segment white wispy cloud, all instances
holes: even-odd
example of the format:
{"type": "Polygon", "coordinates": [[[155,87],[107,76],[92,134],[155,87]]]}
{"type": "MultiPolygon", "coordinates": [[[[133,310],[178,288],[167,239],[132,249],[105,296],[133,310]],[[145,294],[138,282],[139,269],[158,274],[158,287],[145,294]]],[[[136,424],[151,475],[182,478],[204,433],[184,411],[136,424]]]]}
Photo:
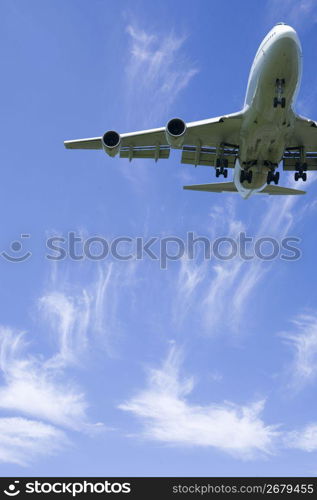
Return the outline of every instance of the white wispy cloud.
{"type": "Polygon", "coordinates": [[[188,256],[184,256],[180,262],[180,266],[176,282],[175,291],[173,302],[173,309],[172,313],[174,322],[179,328],[183,323],[183,322],[193,307],[195,308],[197,299],[196,295],[200,288],[201,282],[205,279],[207,262],[198,263],[195,261],[188,259],[188,256]]]}
{"type": "Polygon", "coordinates": [[[89,427],[88,419],[86,415],[87,405],[84,394],[73,384],[67,381],[59,369],[54,369],[50,363],[50,359],[46,360],[43,356],[36,356],[27,353],[27,345],[25,341],[25,334],[13,331],[8,328],[0,328],[0,366],[3,382],[0,386],[0,408],[4,410],[18,412],[65,427],[77,430],[82,430],[89,427]]]}
{"type": "Polygon", "coordinates": [[[80,364],[85,356],[89,355],[89,347],[93,341],[100,347],[106,349],[109,355],[113,349],[112,341],[116,341],[115,336],[121,329],[117,309],[125,290],[131,288],[130,297],[132,293],[132,288],[135,272],[135,262],[128,261],[123,264],[119,262],[109,262],[101,264],[90,272],[90,278],[84,286],[76,276],[54,270],[54,277],[47,286],[44,294],[39,300],[39,310],[45,322],[53,333],[58,347],[56,355],[49,360],[51,364],[59,365],[80,364]]]}
{"type": "Polygon", "coordinates": [[[286,332],[282,332],[282,336],[292,348],[294,355],[293,360],[289,366],[290,380],[299,388],[316,379],[317,373],[317,315],[313,313],[306,313],[298,316],[292,320],[293,330],[286,332]]]}
{"type": "Polygon", "coordinates": [[[85,348],[87,344],[87,334],[91,312],[91,298],[85,289],[77,295],[68,295],[59,291],[53,291],[42,296],[39,300],[39,305],[40,311],[43,315],[45,320],[58,338],[59,349],[57,355],[49,361],[55,364],[63,364],[76,363],[81,353],[85,348]]]}
{"type": "Polygon", "coordinates": [[[103,423],[91,423],[88,414],[89,406],[85,392],[69,375],[69,369],[75,366],[79,368],[85,357],[89,357],[89,345],[109,348],[109,338],[117,329],[117,315],[118,297],[133,278],[134,266],[128,263],[124,268],[110,263],[99,267],[85,287],[70,278],[71,273],[58,271],[54,265],[54,272],[44,294],[39,298],[34,320],[38,321],[45,332],[50,330],[54,348],[52,353],[48,342],[45,355],[42,351],[35,355],[35,340],[31,333],[16,331],[12,328],[0,326],[0,410],[6,413],[5,418],[0,419],[0,460],[22,464],[27,464],[38,455],[58,451],[61,445],[68,440],[69,430],[87,433],[92,435],[105,429],[103,423]],[[2,439],[2,433],[6,433],[6,439],[2,439]]]}
{"type": "MultiPolygon", "coordinates": [[[[276,199],[269,197],[265,201],[266,207],[264,211],[264,215],[260,214],[258,218],[259,222],[259,226],[254,235],[254,240],[265,237],[275,238],[280,243],[282,240],[296,224],[300,222],[303,214],[303,210],[297,210],[296,215],[293,209],[297,205],[299,200],[296,196],[287,196],[280,199],[276,199]]],[[[257,258],[250,261],[246,261],[238,270],[240,271],[237,281],[237,286],[233,289],[232,304],[232,317],[234,325],[239,326],[245,312],[245,306],[249,303],[248,299],[255,288],[274,265],[274,261],[270,265],[257,258]]],[[[292,186],[295,181],[289,182],[292,186]]]]}
{"type": "Polygon", "coordinates": [[[212,447],[244,459],[249,459],[259,454],[273,453],[275,441],[279,434],[275,426],[266,425],[260,416],[265,402],[260,401],[244,406],[229,402],[213,403],[202,405],[190,403],[190,395],[194,388],[194,378],[181,377],[180,372],[182,357],[181,352],[173,346],[166,360],[160,368],[150,370],[147,389],[142,390],[133,397],[120,405],[120,409],[130,412],[140,419],[144,428],[141,436],[146,438],[176,445],[189,446],[212,447]]]}
{"type": "Polygon", "coordinates": [[[92,303],[91,328],[96,337],[97,342],[102,344],[110,356],[114,351],[114,344],[123,331],[118,311],[121,302],[124,298],[125,291],[128,293],[131,300],[133,296],[133,285],[135,277],[135,261],[124,262],[123,266],[121,262],[112,262],[106,266],[100,267],[95,281],[91,288],[92,303]]]}
{"type": "Polygon", "coordinates": [[[38,421],[17,417],[11,417],[7,418],[0,418],[0,462],[17,464],[21,466],[26,466],[32,461],[40,456],[47,456],[59,451],[68,444],[68,439],[64,432],[50,425],[38,421]]]}
{"type": "MultiPolygon", "coordinates": [[[[228,310],[228,297],[233,295],[236,288],[239,284],[237,281],[240,276],[243,262],[239,257],[228,260],[218,260],[215,256],[210,260],[204,259],[205,243],[202,241],[195,243],[194,258],[190,260],[187,255],[181,261],[177,280],[175,284],[176,292],[174,296],[174,312],[175,322],[180,326],[192,309],[200,317],[202,330],[215,334],[220,323],[223,327],[233,326],[234,320],[232,316],[232,309],[228,310]]],[[[224,199],[223,205],[213,205],[206,237],[212,244],[220,235],[237,240],[240,232],[245,231],[245,226],[237,215],[235,202],[231,199],[224,199]]],[[[221,247],[220,251],[222,255],[226,250],[221,247]]],[[[230,245],[226,251],[230,252],[230,245]]]]}
{"type": "MultiPolygon", "coordinates": [[[[211,261],[203,261],[201,250],[199,257],[191,260],[184,258],[180,263],[178,279],[175,283],[176,292],[174,296],[174,315],[181,325],[191,310],[199,311],[201,327],[206,333],[215,334],[220,327],[222,332],[227,331],[242,332],[241,328],[252,295],[275,264],[274,260],[270,262],[264,262],[251,252],[256,240],[260,238],[275,238],[280,246],[284,237],[289,236],[312,206],[306,203],[300,203],[301,197],[290,196],[286,197],[269,197],[262,199],[261,206],[257,205],[255,199],[250,201],[250,208],[253,212],[257,227],[254,231],[254,223],[242,222],[242,218],[239,214],[238,201],[231,199],[224,199],[222,206],[217,204],[212,207],[208,235],[211,242],[220,236],[230,237],[237,242],[242,231],[248,237],[252,236],[253,240],[246,249],[247,254],[253,254],[253,259],[244,261],[239,255],[229,260],[219,260],[213,257],[211,261]]],[[[311,186],[316,180],[315,175],[310,175],[306,185],[311,186]]],[[[296,184],[294,180],[289,180],[288,185],[293,188],[296,184]]]]}
{"type": "Polygon", "coordinates": [[[143,114],[144,118],[148,123],[162,117],[170,108],[181,91],[186,88],[193,76],[197,73],[197,69],[188,59],[183,50],[186,37],[178,35],[172,32],[168,33],[158,33],[148,30],[140,29],[136,23],[130,23],[126,29],[129,36],[129,61],[126,72],[129,93],[128,100],[132,99],[135,104],[134,110],[143,114]]]}
{"type": "MultiPolygon", "coordinates": [[[[238,319],[242,313],[243,308],[235,304],[243,293],[246,297],[251,292],[257,283],[259,275],[259,263],[250,261],[244,262],[238,255],[230,260],[222,260],[214,257],[210,260],[204,260],[203,256],[204,250],[203,242],[196,244],[200,246],[200,256],[191,260],[184,257],[181,261],[178,275],[177,290],[174,300],[174,316],[178,319],[178,323],[181,324],[191,309],[198,311],[201,322],[201,328],[207,333],[215,334],[218,327],[233,329],[239,329],[238,319]],[[243,287],[240,285],[243,280],[243,287]]],[[[238,242],[239,234],[246,231],[246,226],[238,216],[236,202],[231,199],[224,199],[223,204],[212,207],[208,229],[208,238],[212,244],[218,238],[224,236],[238,242]]],[[[221,255],[225,252],[225,248],[220,248],[221,255]]],[[[227,251],[231,252],[229,244],[227,251]]]]}
{"type": "Polygon", "coordinates": [[[285,446],[289,448],[294,448],[299,449],[306,452],[312,452],[317,450],[317,423],[312,423],[299,430],[290,432],[285,435],[284,442],[285,446]]]}

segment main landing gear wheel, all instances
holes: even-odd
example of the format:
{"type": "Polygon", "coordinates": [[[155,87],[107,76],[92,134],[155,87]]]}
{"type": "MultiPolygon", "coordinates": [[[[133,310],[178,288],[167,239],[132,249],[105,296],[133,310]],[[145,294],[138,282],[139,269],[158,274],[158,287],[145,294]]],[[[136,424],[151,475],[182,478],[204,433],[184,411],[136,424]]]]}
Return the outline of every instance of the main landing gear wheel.
{"type": "Polygon", "coordinates": [[[297,180],[302,179],[305,183],[307,180],[307,173],[305,172],[299,173],[301,172],[296,172],[294,176],[295,181],[299,181],[297,180]]]}
{"type": "Polygon", "coordinates": [[[280,175],[279,171],[274,173],[271,171],[268,172],[267,180],[267,184],[271,184],[269,183],[273,182],[277,185],[279,181],[280,175]]]}
{"type": "Polygon", "coordinates": [[[228,159],[220,159],[218,158],[216,162],[216,175],[217,179],[220,175],[222,175],[225,177],[223,178],[227,178],[228,174],[228,171],[226,167],[228,166],[228,159]]]}
{"type": "Polygon", "coordinates": [[[240,182],[243,183],[245,181],[247,181],[250,185],[252,181],[252,173],[251,169],[250,171],[241,170],[240,177],[240,182]]]}
{"type": "Polygon", "coordinates": [[[305,183],[307,179],[307,163],[303,163],[302,165],[299,163],[297,163],[296,166],[297,171],[295,172],[294,177],[295,181],[297,181],[300,179],[302,179],[305,183]]]}
{"type": "Polygon", "coordinates": [[[223,178],[227,178],[228,174],[228,170],[226,169],[217,168],[216,171],[216,175],[217,179],[220,175],[222,175],[225,177],[223,178]]]}

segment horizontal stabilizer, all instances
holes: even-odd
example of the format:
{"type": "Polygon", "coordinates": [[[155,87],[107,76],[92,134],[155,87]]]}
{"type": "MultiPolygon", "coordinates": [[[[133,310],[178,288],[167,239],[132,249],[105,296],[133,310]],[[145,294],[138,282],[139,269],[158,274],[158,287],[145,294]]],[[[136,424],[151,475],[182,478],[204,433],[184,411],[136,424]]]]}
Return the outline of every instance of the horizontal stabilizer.
{"type": "Polygon", "coordinates": [[[183,189],[210,192],[214,192],[218,193],[225,192],[237,192],[237,188],[233,182],[227,182],[223,183],[216,183],[202,184],[183,186],[183,189]]]}
{"type": "Polygon", "coordinates": [[[299,195],[306,194],[306,192],[304,191],[291,188],[284,187],[276,185],[267,185],[259,194],[280,195],[299,195]]]}
{"type": "MultiPolygon", "coordinates": [[[[228,182],[222,183],[220,182],[218,183],[201,184],[193,185],[183,186],[183,189],[190,190],[219,193],[224,192],[237,192],[237,188],[233,182],[228,182]]],[[[261,191],[255,191],[255,194],[281,195],[300,195],[307,193],[304,191],[280,186],[276,185],[268,185],[261,191]]]]}

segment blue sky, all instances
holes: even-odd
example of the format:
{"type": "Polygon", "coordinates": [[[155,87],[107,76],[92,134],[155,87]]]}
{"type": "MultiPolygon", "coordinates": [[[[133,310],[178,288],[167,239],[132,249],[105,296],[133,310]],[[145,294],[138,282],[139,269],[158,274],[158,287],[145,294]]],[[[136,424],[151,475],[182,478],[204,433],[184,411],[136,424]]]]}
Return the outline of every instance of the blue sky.
{"type": "MultiPolygon", "coordinates": [[[[22,263],[13,263],[0,256],[0,467],[1,475],[144,476],[316,475],[317,471],[317,308],[315,286],[316,214],[316,177],[310,175],[306,197],[268,199],[257,196],[246,202],[237,195],[217,195],[182,191],[183,184],[209,182],[214,174],[208,169],[181,165],[178,152],[159,162],[110,158],[99,151],[65,151],[63,140],[102,135],[105,130],[129,131],[160,126],[176,115],[189,122],[240,110],[242,106],[250,67],[260,41],[276,22],[285,21],[297,30],[302,43],[304,62],[303,78],[296,111],[317,119],[317,82],[315,60],[317,10],[313,1],[199,1],[193,10],[193,2],[181,1],[152,3],[102,0],[54,2],[4,0],[0,9],[2,175],[0,188],[1,250],[12,254],[11,243],[19,240],[33,255],[22,263]],[[298,261],[203,261],[201,257],[170,262],[165,272],[151,259],[125,262],[112,260],[48,261],[45,240],[50,235],[66,236],[71,230],[84,238],[99,235],[110,240],[115,237],[186,236],[189,230],[212,239],[245,231],[251,237],[299,237],[302,256],[298,261]],[[20,234],[31,235],[21,241],[20,234]]],[[[283,174],[284,186],[292,182],[291,174],[283,174]]]]}

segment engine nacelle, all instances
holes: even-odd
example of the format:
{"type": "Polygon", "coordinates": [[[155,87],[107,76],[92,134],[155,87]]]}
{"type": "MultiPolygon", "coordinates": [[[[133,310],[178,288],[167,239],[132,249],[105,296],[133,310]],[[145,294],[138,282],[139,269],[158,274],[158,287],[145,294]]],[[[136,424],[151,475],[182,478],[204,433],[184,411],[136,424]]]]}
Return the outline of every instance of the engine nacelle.
{"type": "Polygon", "coordinates": [[[167,141],[170,146],[175,148],[179,148],[183,145],[187,128],[185,123],[182,119],[178,118],[173,118],[167,123],[165,132],[167,141]]]}
{"type": "Polygon", "coordinates": [[[102,146],[104,150],[108,155],[113,157],[114,156],[118,153],[120,145],[121,139],[120,134],[115,131],[112,130],[105,132],[103,136],[102,137],[102,146]]]}

